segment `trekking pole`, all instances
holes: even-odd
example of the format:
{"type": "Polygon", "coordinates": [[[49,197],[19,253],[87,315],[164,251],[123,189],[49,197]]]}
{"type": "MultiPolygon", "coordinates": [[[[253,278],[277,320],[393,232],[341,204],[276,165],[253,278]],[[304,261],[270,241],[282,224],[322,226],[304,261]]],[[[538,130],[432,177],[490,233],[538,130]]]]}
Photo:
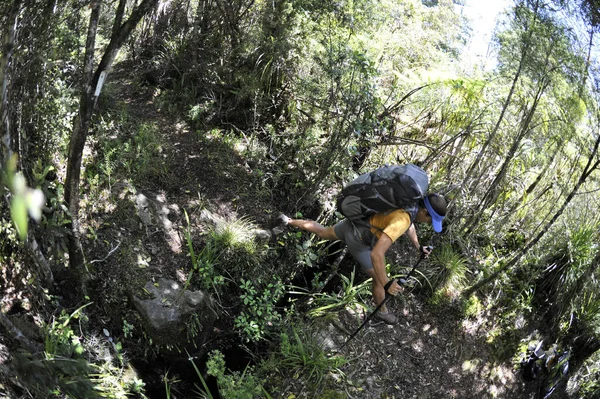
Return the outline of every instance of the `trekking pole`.
{"type": "MultiPolygon", "coordinates": [[[[387,291],[387,290],[395,280],[390,280],[390,282],[384,287],[385,291],[385,298],[368,316],[364,321],[351,335],[337,351],[333,353],[332,357],[333,356],[340,352],[345,346],[348,342],[352,340],[363,327],[370,321],[383,305],[387,303],[392,296],[387,291]]],[[[415,264],[410,271],[405,277],[398,280],[403,286],[408,280],[417,267],[425,257],[425,253],[422,253],[419,259],[415,264]]],[[[434,248],[431,246],[426,247],[431,251],[434,248]]]]}

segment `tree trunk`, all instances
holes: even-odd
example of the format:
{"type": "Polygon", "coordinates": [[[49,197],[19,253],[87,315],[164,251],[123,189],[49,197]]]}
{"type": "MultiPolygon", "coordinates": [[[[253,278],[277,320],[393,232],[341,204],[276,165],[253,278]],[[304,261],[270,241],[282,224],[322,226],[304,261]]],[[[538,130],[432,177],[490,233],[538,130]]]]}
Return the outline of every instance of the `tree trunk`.
{"type": "Polygon", "coordinates": [[[8,113],[8,96],[7,96],[9,80],[9,70],[13,54],[16,31],[18,20],[18,16],[21,10],[21,6],[22,0],[14,0],[8,19],[8,28],[4,39],[0,63],[0,135],[2,137],[3,155],[3,163],[7,161],[12,155],[12,147],[10,131],[10,127],[8,113]]]}
{"type": "Polygon", "coordinates": [[[69,240],[69,261],[72,272],[77,280],[76,291],[85,292],[83,285],[85,274],[83,269],[84,261],[84,256],[80,241],[79,210],[79,195],[80,173],[83,152],[95,101],[92,91],[92,77],[95,43],[100,13],[101,0],[94,0],[91,5],[92,9],[87,33],[86,48],[84,58],[84,68],[81,85],[81,93],[79,111],[74,120],[73,132],[70,140],[64,198],[71,215],[71,229],[72,235],[69,240]]]}
{"type": "Polygon", "coordinates": [[[576,194],[580,187],[587,179],[593,171],[597,169],[600,164],[600,160],[594,160],[598,153],[598,148],[600,144],[600,135],[599,135],[589,156],[588,161],[580,177],[572,190],[565,200],[560,208],[551,219],[538,234],[525,245],[522,250],[512,257],[508,262],[493,273],[463,292],[463,296],[467,297],[484,286],[496,280],[498,276],[517,264],[526,253],[538,243],[541,239],[550,229],[562,214],[576,194]]]}
{"type": "Polygon", "coordinates": [[[75,273],[80,274],[80,290],[85,279],[84,256],[80,241],[80,228],[78,215],[80,195],[79,191],[82,156],[89,130],[91,120],[100,90],[98,86],[101,75],[106,76],[119,50],[143,16],[157,5],[158,0],[144,0],[135,8],[127,21],[122,24],[118,24],[122,19],[124,10],[123,1],[119,3],[118,11],[122,14],[115,16],[115,27],[113,27],[111,39],[95,72],[93,72],[94,50],[100,10],[101,0],[93,1],[86,44],[82,89],[78,114],[75,118],[69,149],[65,187],[65,198],[72,220],[71,226],[72,234],[69,244],[69,261],[71,269],[75,273]]]}
{"type": "Polygon", "coordinates": [[[478,223],[484,211],[490,207],[497,199],[501,190],[500,185],[506,175],[509,166],[516,154],[518,148],[530,129],[531,122],[543,93],[548,86],[549,82],[542,82],[537,92],[532,105],[522,122],[519,131],[512,144],[503,162],[493,181],[488,188],[481,200],[482,204],[474,215],[466,224],[465,228],[466,230],[465,235],[469,235],[474,229],[478,223]]]}

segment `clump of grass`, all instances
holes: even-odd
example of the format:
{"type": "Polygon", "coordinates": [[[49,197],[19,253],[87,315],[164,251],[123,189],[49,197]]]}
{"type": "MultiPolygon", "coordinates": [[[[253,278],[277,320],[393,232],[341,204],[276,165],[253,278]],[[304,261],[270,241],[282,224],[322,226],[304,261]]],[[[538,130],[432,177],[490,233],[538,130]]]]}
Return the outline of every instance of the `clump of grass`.
{"type": "Polygon", "coordinates": [[[311,331],[311,329],[301,329],[293,328],[291,337],[286,333],[282,333],[280,348],[281,354],[280,363],[281,367],[294,375],[301,375],[305,377],[307,381],[320,385],[327,374],[333,371],[339,371],[339,367],[346,363],[345,359],[341,357],[331,357],[326,354],[317,338],[311,331]]]}
{"type": "Polygon", "coordinates": [[[304,381],[312,386],[323,388],[325,378],[330,374],[345,375],[339,368],[349,361],[341,356],[330,356],[324,348],[323,337],[315,330],[314,326],[306,325],[302,322],[287,319],[292,327],[280,334],[279,350],[273,352],[269,358],[263,361],[257,371],[262,375],[268,375],[271,381],[274,376],[282,376],[284,381],[290,378],[296,379],[300,375],[304,381]]]}
{"type": "Polygon", "coordinates": [[[444,298],[452,299],[457,298],[460,293],[464,288],[467,281],[466,275],[469,271],[466,259],[462,255],[458,253],[448,244],[444,244],[435,252],[432,258],[432,264],[434,269],[433,286],[435,290],[433,297],[434,303],[444,298]]]}
{"type": "MultiPolygon", "coordinates": [[[[355,308],[360,307],[366,310],[369,308],[366,299],[371,297],[370,290],[372,279],[367,279],[359,284],[355,284],[355,272],[353,271],[349,277],[340,274],[342,285],[341,290],[337,293],[321,293],[309,294],[311,297],[310,301],[313,308],[307,313],[313,317],[322,316],[329,313],[336,313],[347,308],[355,308]]],[[[299,291],[294,293],[306,294],[306,292],[299,291]]]]}
{"type": "Polygon", "coordinates": [[[184,290],[188,288],[195,273],[199,275],[200,284],[203,289],[212,289],[215,294],[218,298],[220,294],[220,288],[225,282],[224,277],[217,272],[216,267],[219,263],[219,259],[220,253],[211,243],[207,243],[202,249],[197,252],[194,247],[192,236],[192,231],[188,214],[185,210],[184,213],[187,225],[185,232],[185,236],[188,249],[188,254],[192,263],[192,267],[189,272],[185,285],[184,290]]]}
{"type": "Polygon", "coordinates": [[[254,231],[256,230],[256,226],[252,223],[250,219],[245,217],[228,221],[220,221],[209,231],[209,240],[216,248],[225,249],[243,249],[249,254],[254,254],[256,251],[256,244],[254,238],[254,231]]]}

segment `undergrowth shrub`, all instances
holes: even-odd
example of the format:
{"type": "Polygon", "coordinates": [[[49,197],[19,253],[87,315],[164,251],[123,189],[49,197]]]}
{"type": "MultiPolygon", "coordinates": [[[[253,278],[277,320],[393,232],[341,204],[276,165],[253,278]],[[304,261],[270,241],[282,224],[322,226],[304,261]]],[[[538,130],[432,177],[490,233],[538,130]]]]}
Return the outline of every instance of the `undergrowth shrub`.
{"type": "Polygon", "coordinates": [[[85,164],[85,180],[89,186],[90,191],[98,196],[102,188],[111,188],[114,183],[120,180],[128,181],[133,178],[145,180],[152,179],[159,179],[165,176],[169,170],[169,163],[165,155],[165,149],[166,143],[160,133],[158,125],[154,122],[147,122],[135,119],[125,110],[116,110],[105,113],[97,123],[97,134],[89,139],[95,147],[97,152],[96,158],[88,160],[85,164]]]}
{"type": "Polygon", "coordinates": [[[314,331],[309,328],[293,328],[289,334],[285,332],[281,334],[280,351],[279,358],[277,362],[279,368],[293,376],[302,376],[309,382],[319,386],[327,374],[333,371],[339,371],[338,368],[347,362],[345,359],[338,356],[330,357],[323,348],[322,343],[318,339],[314,331]]]}
{"type": "Polygon", "coordinates": [[[230,220],[224,220],[217,223],[209,231],[208,241],[219,250],[230,250],[243,249],[247,254],[251,256],[255,254],[257,249],[253,232],[256,228],[249,218],[243,217],[230,220]]]}
{"type": "Polygon", "coordinates": [[[193,277],[197,276],[198,285],[204,289],[210,289],[218,298],[221,292],[221,288],[225,281],[224,277],[218,273],[217,268],[220,261],[219,259],[221,254],[212,242],[207,242],[202,249],[196,251],[192,238],[192,232],[190,224],[190,220],[187,211],[183,211],[186,220],[187,226],[185,230],[185,236],[187,244],[188,252],[192,265],[186,281],[185,288],[189,286],[192,281],[193,277]]]}
{"type": "Polygon", "coordinates": [[[600,276],[593,264],[597,249],[599,223],[588,221],[567,231],[567,239],[562,239],[555,243],[554,248],[549,250],[550,255],[540,261],[538,268],[543,270],[535,283],[534,305],[544,313],[548,321],[553,325],[557,325],[561,320],[568,320],[573,312],[576,312],[580,320],[593,320],[598,312],[597,295],[589,296],[598,289],[594,283],[600,276]]]}
{"type": "Polygon", "coordinates": [[[293,293],[309,296],[309,304],[310,308],[307,313],[312,317],[316,317],[340,312],[348,308],[368,310],[371,297],[371,285],[372,279],[368,279],[360,283],[356,284],[355,279],[355,271],[353,270],[349,277],[342,274],[339,275],[341,282],[341,288],[335,293],[321,292],[311,293],[307,288],[295,287],[293,293]]]}
{"type": "Polygon", "coordinates": [[[306,324],[303,320],[293,319],[291,315],[286,325],[292,326],[280,332],[278,346],[271,351],[269,356],[261,362],[256,371],[260,375],[268,376],[266,387],[287,385],[291,381],[295,381],[300,379],[310,387],[314,394],[327,386],[326,377],[331,374],[343,375],[339,368],[349,361],[343,357],[330,355],[325,348],[325,343],[327,339],[320,335],[318,330],[311,324],[306,324]]]}
{"type": "MultiPolygon", "coordinates": [[[[254,367],[248,365],[243,372],[227,370],[224,356],[219,350],[215,350],[209,353],[209,357],[206,363],[207,370],[207,374],[216,378],[220,397],[224,399],[241,399],[270,398],[270,397],[263,387],[264,382],[254,374],[254,367]]],[[[190,358],[203,387],[197,387],[200,398],[212,399],[213,397],[200,371],[195,364],[190,358]]]]}
{"type": "Polygon", "coordinates": [[[482,312],[483,306],[479,298],[475,295],[471,295],[467,300],[463,302],[463,313],[465,317],[475,317],[482,312]]]}
{"type": "Polygon", "coordinates": [[[281,299],[284,293],[284,285],[280,280],[276,279],[272,282],[262,285],[246,280],[241,279],[240,288],[242,292],[240,298],[242,301],[242,310],[233,323],[244,341],[248,342],[252,341],[256,342],[263,338],[268,329],[278,325],[281,320],[281,314],[277,311],[276,306],[277,302],[281,299]]]}
{"type": "Polygon", "coordinates": [[[573,377],[569,385],[573,385],[573,390],[577,391],[577,397],[581,399],[592,399],[597,397],[598,392],[600,392],[600,352],[596,352],[593,356],[588,359],[580,369],[578,373],[573,377]]]}
{"type": "Polygon", "coordinates": [[[75,331],[82,331],[87,323],[87,317],[82,311],[89,303],[69,314],[63,310],[59,316],[55,317],[44,326],[45,346],[43,353],[34,355],[23,352],[16,355],[13,364],[22,385],[37,398],[55,398],[64,395],[75,398],[110,398],[119,399],[135,394],[143,396],[144,383],[125,361],[120,343],[113,341],[107,330],[104,337],[99,337],[93,334],[79,335],[75,331]],[[80,321],[78,326],[71,325],[76,321],[80,321]]]}

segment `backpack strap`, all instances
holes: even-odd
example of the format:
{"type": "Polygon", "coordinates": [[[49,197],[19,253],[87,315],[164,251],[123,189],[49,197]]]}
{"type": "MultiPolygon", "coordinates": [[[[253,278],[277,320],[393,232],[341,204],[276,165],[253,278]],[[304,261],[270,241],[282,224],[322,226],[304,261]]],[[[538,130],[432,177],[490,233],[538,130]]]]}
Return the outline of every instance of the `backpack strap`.
{"type": "Polygon", "coordinates": [[[373,190],[376,198],[377,198],[392,208],[395,208],[392,210],[399,209],[397,205],[389,201],[381,195],[379,193],[377,190],[373,190]]]}
{"type": "Polygon", "coordinates": [[[377,240],[377,236],[371,232],[371,228],[377,229],[383,234],[383,229],[373,225],[363,218],[363,219],[352,220],[348,219],[352,223],[354,233],[356,238],[364,244],[370,246],[371,250],[373,248],[377,240]],[[358,226],[365,227],[367,232],[371,235],[371,239],[370,243],[365,242],[364,236],[358,226]]]}

